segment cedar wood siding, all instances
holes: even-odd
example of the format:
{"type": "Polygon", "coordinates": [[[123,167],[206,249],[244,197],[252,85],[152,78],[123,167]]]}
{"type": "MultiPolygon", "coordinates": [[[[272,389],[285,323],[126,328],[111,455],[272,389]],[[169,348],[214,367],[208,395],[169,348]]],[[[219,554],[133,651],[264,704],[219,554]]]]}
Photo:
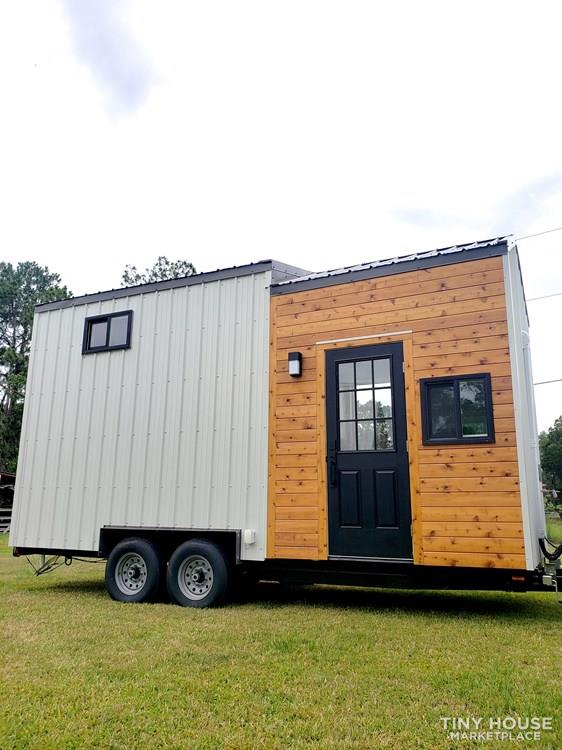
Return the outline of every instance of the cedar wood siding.
{"type": "Polygon", "coordinates": [[[336,344],[343,347],[395,340],[404,341],[404,348],[414,563],[426,565],[525,569],[524,550],[502,257],[492,257],[280,295],[271,297],[270,417],[268,525],[268,558],[324,559],[328,556],[324,378],[325,345],[319,341],[412,330],[411,334],[336,344]],[[492,378],[495,443],[480,445],[422,446],[419,380],[424,377],[489,372],[492,378]],[[296,349],[303,354],[303,373],[299,379],[288,376],[287,351],[296,349]]]}

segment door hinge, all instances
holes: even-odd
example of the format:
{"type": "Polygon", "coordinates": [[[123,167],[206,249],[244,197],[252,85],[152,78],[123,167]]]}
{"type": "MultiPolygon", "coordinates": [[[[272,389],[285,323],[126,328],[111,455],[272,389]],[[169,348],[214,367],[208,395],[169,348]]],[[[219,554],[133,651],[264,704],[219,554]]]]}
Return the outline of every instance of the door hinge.
{"type": "Polygon", "coordinates": [[[406,362],[402,361],[402,368],[404,374],[405,372],[405,363],[406,362]]]}

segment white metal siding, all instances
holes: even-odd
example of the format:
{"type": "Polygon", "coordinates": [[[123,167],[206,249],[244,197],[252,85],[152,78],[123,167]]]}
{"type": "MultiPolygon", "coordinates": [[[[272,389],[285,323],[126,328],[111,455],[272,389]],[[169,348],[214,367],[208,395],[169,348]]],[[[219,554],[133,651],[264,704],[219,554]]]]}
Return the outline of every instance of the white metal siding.
{"type": "Polygon", "coordinates": [[[545,534],[545,515],[539,475],[540,460],[530,353],[529,329],[525,306],[525,300],[516,247],[512,246],[504,257],[504,269],[511,365],[512,369],[513,392],[523,525],[527,569],[534,570],[542,558],[537,540],[545,534]]]}
{"type": "Polygon", "coordinates": [[[270,271],[261,273],[42,312],[35,319],[10,543],[15,546],[88,550],[97,550],[101,526],[113,525],[256,530],[256,543],[241,550],[246,559],[264,559],[266,518],[269,303],[270,271]],[[81,351],[85,317],[133,309],[131,349],[84,355],[81,351]]]}

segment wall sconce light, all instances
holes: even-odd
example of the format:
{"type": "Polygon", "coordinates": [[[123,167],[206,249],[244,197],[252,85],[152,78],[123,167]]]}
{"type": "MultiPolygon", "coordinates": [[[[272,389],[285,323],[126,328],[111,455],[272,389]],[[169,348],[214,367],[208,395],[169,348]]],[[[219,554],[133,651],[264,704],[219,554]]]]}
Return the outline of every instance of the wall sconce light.
{"type": "Polygon", "coordinates": [[[295,377],[299,377],[302,373],[302,352],[288,352],[288,367],[289,375],[295,377]]]}

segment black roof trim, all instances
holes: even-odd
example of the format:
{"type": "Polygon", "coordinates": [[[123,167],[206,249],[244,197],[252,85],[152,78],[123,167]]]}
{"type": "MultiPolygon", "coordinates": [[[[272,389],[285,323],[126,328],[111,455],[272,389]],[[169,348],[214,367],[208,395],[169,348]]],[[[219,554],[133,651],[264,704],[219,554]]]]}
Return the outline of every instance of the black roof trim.
{"type": "Polygon", "coordinates": [[[435,267],[497,256],[506,254],[508,250],[508,237],[501,237],[472,245],[452,247],[412,256],[412,254],[382,261],[376,261],[372,264],[366,264],[362,267],[354,266],[292,279],[288,279],[271,286],[271,295],[291,294],[301,291],[354,282],[357,281],[435,267]]]}
{"type": "Polygon", "coordinates": [[[263,260],[254,263],[206,272],[178,278],[109,290],[36,305],[35,312],[39,313],[59,309],[139,295],[199,284],[200,284],[272,271],[272,280],[279,282],[288,278],[301,276],[307,272],[301,269],[273,260],[263,260]]]}

